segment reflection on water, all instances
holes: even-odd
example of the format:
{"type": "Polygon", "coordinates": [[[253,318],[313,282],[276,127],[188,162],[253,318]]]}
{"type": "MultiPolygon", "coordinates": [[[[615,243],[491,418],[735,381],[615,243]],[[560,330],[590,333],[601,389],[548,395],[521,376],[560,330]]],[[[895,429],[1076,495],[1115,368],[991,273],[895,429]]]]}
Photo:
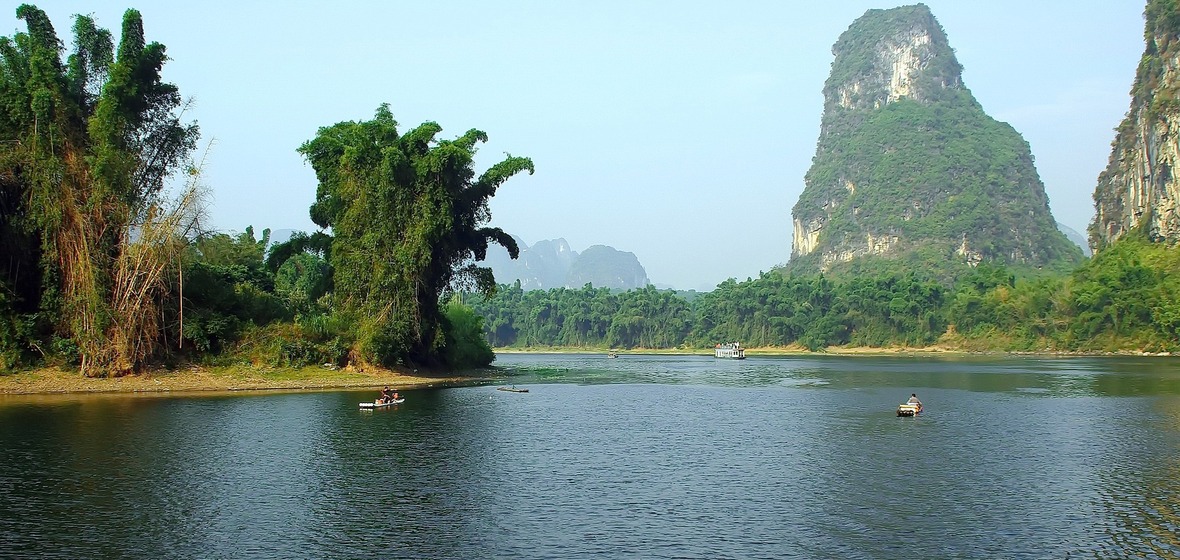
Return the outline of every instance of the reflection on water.
{"type": "Polygon", "coordinates": [[[391,410],[359,411],[355,405],[372,394],[352,392],[227,396],[213,398],[25,397],[0,399],[0,557],[352,558],[366,556],[445,558],[797,558],[918,556],[934,558],[1180,557],[1180,366],[1168,360],[1003,358],[993,359],[793,357],[726,360],[688,356],[586,355],[502,355],[497,362],[505,377],[532,390],[526,394],[503,393],[487,387],[409,392],[407,402],[391,410]],[[921,395],[927,410],[916,418],[897,418],[892,411],[911,391],[921,395]]]}

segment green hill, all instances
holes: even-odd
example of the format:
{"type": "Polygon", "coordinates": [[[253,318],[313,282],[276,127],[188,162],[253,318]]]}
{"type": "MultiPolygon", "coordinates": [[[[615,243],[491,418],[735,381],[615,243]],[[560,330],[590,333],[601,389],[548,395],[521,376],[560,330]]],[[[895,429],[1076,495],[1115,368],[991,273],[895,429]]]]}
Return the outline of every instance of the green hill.
{"type": "Polygon", "coordinates": [[[854,22],[835,44],[832,71],[824,87],[825,105],[816,154],[805,178],[805,188],[792,211],[795,232],[791,259],[786,268],[798,272],[858,273],[889,268],[916,270],[941,278],[956,276],[985,261],[1031,271],[1040,269],[1069,270],[1083,259],[1081,250],[1058,231],[1028,145],[1012,127],[988,116],[961,81],[961,70],[943,30],[926,6],[920,4],[887,10],[871,10],[854,22]]]}

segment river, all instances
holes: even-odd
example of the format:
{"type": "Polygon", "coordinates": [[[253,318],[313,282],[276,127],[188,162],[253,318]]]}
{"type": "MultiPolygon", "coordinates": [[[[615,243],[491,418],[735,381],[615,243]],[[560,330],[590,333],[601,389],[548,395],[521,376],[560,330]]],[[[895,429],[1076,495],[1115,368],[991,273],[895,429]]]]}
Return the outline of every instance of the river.
{"type": "Polygon", "coordinates": [[[750,357],[742,361],[697,356],[508,354],[497,357],[498,374],[529,393],[498,392],[493,386],[408,391],[406,403],[388,410],[360,411],[356,404],[375,395],[356,391],[205,396],[74,395],[0,397],[0,558],[904,558],[1180,558],[1180,362],[1173,358],[750,357]],[[914,391],[926,407],[917,418],[897,418],[895,410],[914,391]]]}

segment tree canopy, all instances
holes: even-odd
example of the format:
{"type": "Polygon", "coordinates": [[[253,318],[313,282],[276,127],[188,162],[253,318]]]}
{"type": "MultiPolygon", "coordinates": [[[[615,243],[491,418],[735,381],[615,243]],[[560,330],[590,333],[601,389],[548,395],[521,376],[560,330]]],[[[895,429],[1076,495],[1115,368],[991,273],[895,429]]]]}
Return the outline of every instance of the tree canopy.
{"type": "Polygon", "coordinates": [[[0,267],[0,307],[9,323],[2,341],[6,361],[21,360],[21,354],[56,339],[76,345],[81,365],[90,374],[122,373],[140,366],[154,348],[161,332],[154,303],[162,297],[165,279],[158,250],[169,245],[169,235],[157,239],[143,233],[167,214],[159,201],[166,179],[183,166],[198,137],[197,126],[180,122],[183,103],[176,86],[162,81],[161,70],[167,59],[164,45],[146,41],[141,13],[133,9],[125,11],[117,50],[109,31],[98,27],[90,16],[75,16],[73,52],[63,61],[64,48],[45,12],[27,3],[18,7],[15,15],[26,22],[27,32],[0,38],[0,236],[6,257],[0,267]]]}
{"type": "Polygon", "coordinates": [[[316,172],[319,183],[310,214],[315,224],[332,230],[333,238],[329,256],[334,285],[333,304],[337,312],[352,315],[358,325],[359,359],[387,365],[402,363],[437,364],[447,343],[439,300],[454,287],[469,287],[489,294],[495,286],[490,269],[475,263],[485,258],[490,242],[504,246],[515,259],[519,251],[514,239],[500,229],[485,226],[490,219],[488,201],[504,181],[522,171],[534,172],[531,159],[509,155],[477,177],[473,168],[477,144],[487,140],[487,134],[474,128],[454,140],[436,140],[442,127],[429,121],[401,135],[387,105],[380,106],[372,120],[343,122],[319,130],[317,136],[299,148],[316,172]]]}

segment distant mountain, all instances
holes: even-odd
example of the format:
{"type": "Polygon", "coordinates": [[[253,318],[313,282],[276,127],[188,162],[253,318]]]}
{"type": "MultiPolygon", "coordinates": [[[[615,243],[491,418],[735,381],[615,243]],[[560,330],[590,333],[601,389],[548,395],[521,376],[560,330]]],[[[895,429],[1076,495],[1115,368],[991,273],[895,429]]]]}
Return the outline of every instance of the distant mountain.
{"type": "MultiPolygon", "coordinates": [[[[524,290],[547,289],[560,287],[579,288],[589,283],[596,287],[625,290],[644,287],[650,284],[645,270],[633,253],[620,251],[606,245],[593,245],[581,254],[572,250],[565,239],[541,240],[530,246],[519,237],[513,236],[520,250],[519,259],[512,260],[504,248],[494,244],[489,247],[485,260],[480,264],[491,268],[498,284],[512,284],[519,279],[524,290]]],[[[297,230],[279,229],[271,232],[271,244],[287,241],[297,230]]],[[[260,239],[263,231],[257,230],[254,234],[260,239]]]]}
{"type": "Polygon", "coordinates": [[[596,287],[628,289],[645,287],[649,283],[645,270],[633,253],[619,251],[606,245],[593,245],[578,256],[570,266],[565,283],[566,287],[577,288],[589,283],[596,287]]]}
{"type": "Polygon", "coordinates": [[[512,260],[505,249],[497,245],[489,247],[486,259],[481,264],[491,268],[498,284],[511,284],[519,280],[523,289],[580,288],[588,282],[596,287],[619,289],[642,288],[649,283],[645,270],[633,253],[619,251],[609,246],[597,245],[591,247],[581,254],[573,251],[565,239],[542,240],[529,247],[520,237],[514,237],[520,249],[519,259],[512,260]]]}
{"type": "Polygon", "coordinates": [[[1083,253],[1086,257],[1090,257],[1092,253],[1087,240],[1086,236],[1059,222],[1055,225],[1057,225],[1058,230],[1065,234],[1067,238],[1082,249],[1083,253]]]}
{"type": "MultiPolygon", "coordinates": [[[[269,240],[271,244],[282,243],[287,241],[299,230],[289,229],[279,229],[271,231],[270,238],[269,240]]],[[[256,237],[261,237],[261,231],[256,232],[256,237]]]]}

